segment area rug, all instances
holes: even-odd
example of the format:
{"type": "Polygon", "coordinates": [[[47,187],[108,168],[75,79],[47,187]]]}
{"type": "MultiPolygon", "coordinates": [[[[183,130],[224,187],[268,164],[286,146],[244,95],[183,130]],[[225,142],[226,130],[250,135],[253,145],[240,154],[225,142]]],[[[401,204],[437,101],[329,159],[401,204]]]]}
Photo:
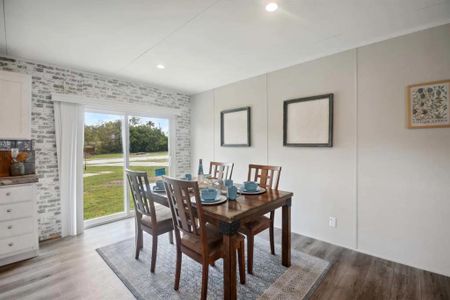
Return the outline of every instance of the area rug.
{"type": "MultiPolygon", "coordinates": [[[[201,282],[201,265],[183,254],[180,287],[178,291],[173,290],[176,255],[175,246],[170,244],[165,236],[159,238],[156,268],[154,275],[150,273],[151,248],[151,239],[145,234],[144,247],[140,254],[139,260],[134,259],[134,239],[129,239],[97,249],[98,253],[137,299],[180,299],[187,300],[200,298],[201,282]]],[[[328,261],[294,250],[290,253],[292,265],[289,269],[281,265],[280,246],[276,245],[276,256],[270,254],[269,242],[256,238],[254,253],[254,275],[247,274],[245,286],[238,283],[238,299],[307,299],[318,285],[326,273],[330,265],[328,261]]],[[[223,283],[222,260],[217,260],[215,267],[210,267],[208,286],[208,299],[223,299],[223,283]]]]}

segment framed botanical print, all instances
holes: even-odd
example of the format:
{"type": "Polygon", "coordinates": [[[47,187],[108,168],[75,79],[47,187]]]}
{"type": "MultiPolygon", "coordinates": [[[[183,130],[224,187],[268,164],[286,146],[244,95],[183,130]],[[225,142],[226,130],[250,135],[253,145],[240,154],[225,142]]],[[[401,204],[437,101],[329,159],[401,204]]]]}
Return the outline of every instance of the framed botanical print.
{"type": "Polygon", "coordinates": [[[284,101],[283,114],[283,142],[284,146],[301,147],[333,147],[333,93],[284,101]]]}
{"type": "Polygon", "coordinates": [[[442,81],[437,81],[411,85],[407,87],[406,91],[407,101],[407,110],[408,128],[429,128],[450,127],[450,101],[449,94],[450,80],[444,80],[442,81]]]}
{"type": "Polygon", "coordinates": [[[251,111],[250,107],[244,107],[240,108],[226,110],[221,112],[221,146],[226,147],[251,147],[251,111]]]}

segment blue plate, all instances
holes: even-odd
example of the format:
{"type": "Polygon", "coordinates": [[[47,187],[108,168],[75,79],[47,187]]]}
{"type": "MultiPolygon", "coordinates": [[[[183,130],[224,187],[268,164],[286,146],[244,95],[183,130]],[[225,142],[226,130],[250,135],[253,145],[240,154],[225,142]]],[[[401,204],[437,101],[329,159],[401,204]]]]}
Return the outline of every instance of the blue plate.
{"type": "Polygon", "coordinates": [[[217,196],[215,200],[200,200],[202,201],[202,205],[214,205],[223,203],[227,201],[227,197],[219,194],[218,197],[217,196]]]}
{"type": "Polygon", "coordinates": [[[267,191],[265,190],[267,189],[260,187],[258,187],[256,191],[248,191],[242,188],[240,188],[238,189],[238,193],[248,195],[256,195],[261,194],[267,191]]]}

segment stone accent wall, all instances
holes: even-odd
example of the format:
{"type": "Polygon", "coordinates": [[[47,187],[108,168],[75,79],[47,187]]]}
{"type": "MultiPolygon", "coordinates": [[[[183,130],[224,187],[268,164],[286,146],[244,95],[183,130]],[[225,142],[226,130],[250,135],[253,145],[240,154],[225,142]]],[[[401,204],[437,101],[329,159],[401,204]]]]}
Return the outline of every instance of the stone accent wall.
{"type": "Polygon", "coordinates": [[[61,236],[61,211],[55,135],[53,102],[51,97],[52,93],[71,94],[82,95],[88,97],[106,99],[128,103],[148,104],[179,109],[183,112],[176,119],[177,126],[176,137],[177,150],[175,156],[177,164],[176,176],[190,172],[190,97],[180,93],[155,88],[143,83],[125,81],[102,75],[51,65],[47,65],[0,57],[0,70],[18,72],[32,75],[32,137],[36,154],[36,171],[39,177],[38,192],[38,208],[40,241],[61,236]]]}

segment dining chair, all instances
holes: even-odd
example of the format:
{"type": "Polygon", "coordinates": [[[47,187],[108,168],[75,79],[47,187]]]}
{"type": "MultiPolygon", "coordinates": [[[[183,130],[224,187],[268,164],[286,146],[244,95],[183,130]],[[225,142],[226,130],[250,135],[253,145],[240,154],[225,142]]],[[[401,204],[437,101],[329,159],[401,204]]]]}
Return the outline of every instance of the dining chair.
{"type": "Polygon", "coordinates": [[[209,173],[213,178],[222,179],[220,180],[232,179],[232,175],[234,167],[234,163],[217,162],[211,161],[210,164],[209,169],[209,173]]]}
{"type": "Polygon", "coordinates": [[[139,255],[140,251],[143,247],[143,230],[151,235],[152,235],[152,247],[151,266],[150,271],[154,274],[157,254],[158,236],[162,234],[169,233],[169,240],[172,245],[173,243],[173,225],[171,212],[169,208],[160,204],[154,202],[152,196],[148,179],[146,172],[140,171],[132,171],[127,169],[126,173],[130,188],[134,204],[135,212],[135,258],[139,260],[139,255]]]}
{"type": "MultiPolygon", "coordinates": [[[[247,236],[247,269],[249,274],[253,274],[253,263],[254,241],[254,236],[267,229],[269,230],[271,254],[275,256],[274,238],[274,223],[275,211],[271,211],[269,217],[261,216],[257,219],[244,224],[240,227],[239,231],[247,236]]],[[[257,181],[260,186],[267,189],[273,189],[277,190],[278,188],[281,171],[281,167],[279,166],[260,165],[250,164],[249,167],[247,180],[257,181]]]]}
{"type": "MultiPolygon", "coordinates": [[[[171,210],[177,250],[176,261],[176,267],[174,289],[178,291],[180,281],[182,257],[183,253],[202,265],[202,278],[201,299],[207,299],[209,265],[219,259],[224,257],[224,252],[222,240],[222,235],[216,226],[206,222],[199,192],[198,182],[181,180],[163,176],[166,191],[169,204],[171,210]],[[190,201],[194,201],[195,207],[193,203],[190,201]]],[[[240,279],[241,284],[245,284],[244,236],[240,234],[239,235],[234,246],[238,253],[238,259],[240,279]]]]}

